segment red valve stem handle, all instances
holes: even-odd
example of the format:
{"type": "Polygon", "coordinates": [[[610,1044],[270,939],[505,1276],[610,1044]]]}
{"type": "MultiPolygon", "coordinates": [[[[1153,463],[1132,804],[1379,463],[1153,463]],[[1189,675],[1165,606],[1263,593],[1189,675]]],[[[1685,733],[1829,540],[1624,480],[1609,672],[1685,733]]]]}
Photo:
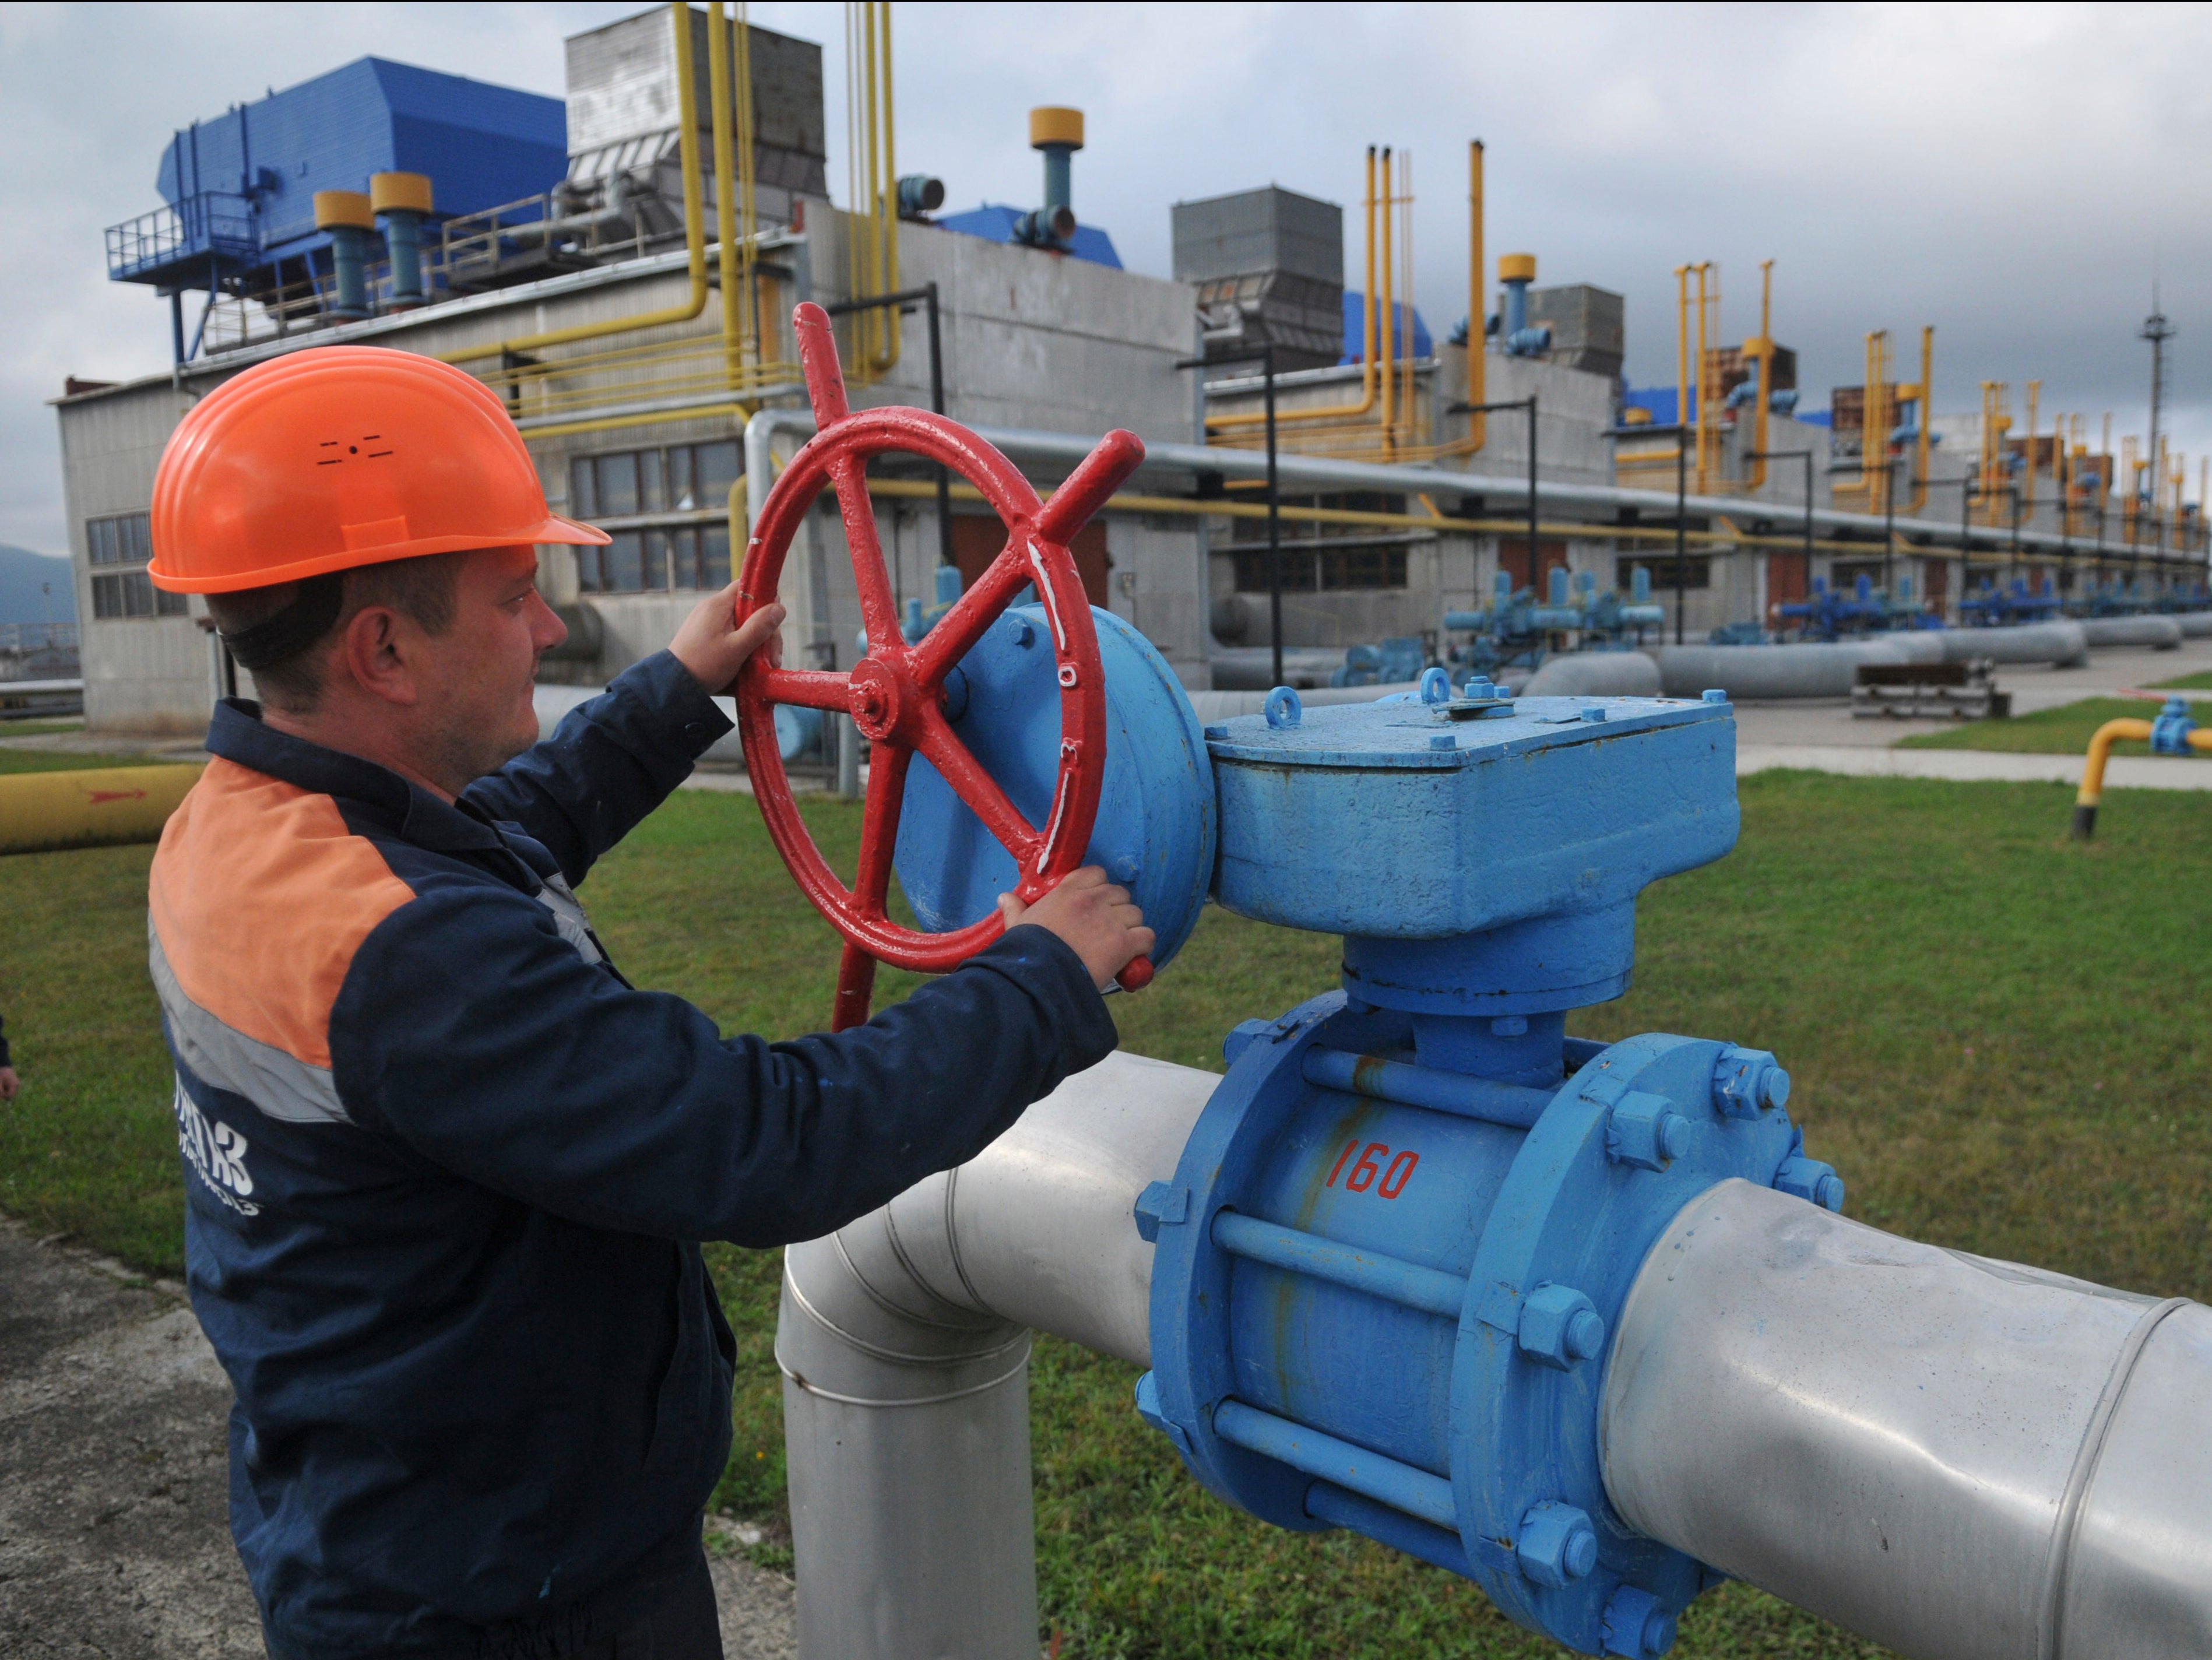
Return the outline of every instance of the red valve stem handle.
{"type": "Polygon", "coordinates": [[[1116,977],[1116,982],[1125,992],[1134,993],[1141,990],[1151,983],[1156,972],[1153,964],[1148,956],[1140,955],[1127,964],[1116,977]]]}

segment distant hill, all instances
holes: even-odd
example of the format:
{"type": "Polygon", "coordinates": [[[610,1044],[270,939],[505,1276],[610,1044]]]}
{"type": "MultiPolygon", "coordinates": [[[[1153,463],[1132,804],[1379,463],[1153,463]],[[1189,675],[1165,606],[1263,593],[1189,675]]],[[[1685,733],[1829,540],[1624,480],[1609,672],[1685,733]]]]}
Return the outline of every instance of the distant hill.
{"type": "Polygon", "coordinates": [[[0,623],[65,623],[76,621],[75,598],[68,558],[45,555],[19,546],[0,544],[0,623]],[[51,585],[51,594],[41,593],[42,585],[51,585]]]}

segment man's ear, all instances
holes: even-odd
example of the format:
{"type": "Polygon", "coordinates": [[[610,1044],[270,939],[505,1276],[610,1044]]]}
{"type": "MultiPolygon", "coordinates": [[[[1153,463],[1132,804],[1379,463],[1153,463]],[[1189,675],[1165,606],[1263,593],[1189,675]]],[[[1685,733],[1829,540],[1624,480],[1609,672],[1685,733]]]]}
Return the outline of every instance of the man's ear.
{"type": "Polygon", "coordinates": [[[344,625],[332,669],[349,678],[368,695],[395,705],[413,706],[420,696],[415,677],[414,631],[401,614],[391,607],[373,605],[357,611],[344,625]]]}

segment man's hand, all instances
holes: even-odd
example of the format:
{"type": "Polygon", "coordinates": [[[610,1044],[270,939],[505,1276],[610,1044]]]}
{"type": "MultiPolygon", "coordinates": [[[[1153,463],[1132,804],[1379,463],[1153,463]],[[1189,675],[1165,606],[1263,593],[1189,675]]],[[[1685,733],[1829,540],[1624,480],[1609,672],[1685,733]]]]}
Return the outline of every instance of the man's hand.
{"type": "Polygon", "coordinates": [[[1134,958],[1150,952],[1155,943],[1154,931],[1144,924],[1141,912],[1125,889],[1109,883],[1103,869],[1087,866],[1068,875],[1044,897],[1025,907],[1012,893],[1000,896],[997,903],[1008,929],[1023,923],[1037,926],[1055,935],[1077,953],[1102,992],[1134,958]]]}
{"type": "Polygon", "coordinates": [[[737,583],[702,599],[678,629],[668,648],[711,696],[726,696],[732,692],[740,668],[765,643],[771,666],[781,666],[780,629],[787,612],[781,603],[772,602],[755,612],[742,626],[736,625],[737,583]]]}
{"type": "Polygon", "coordinates": [[[0,1066],[0,1103],[12,1102],[20,1090],[20,1078],[12,1066],[0,1066]]]}

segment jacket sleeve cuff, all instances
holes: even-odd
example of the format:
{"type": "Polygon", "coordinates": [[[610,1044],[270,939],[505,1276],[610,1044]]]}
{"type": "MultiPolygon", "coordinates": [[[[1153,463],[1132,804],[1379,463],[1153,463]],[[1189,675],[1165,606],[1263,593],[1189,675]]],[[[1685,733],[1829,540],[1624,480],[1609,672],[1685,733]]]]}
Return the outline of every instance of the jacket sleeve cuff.
{"type": "Polygon", "coordinates": [[[644,727],[692,762],[735,727],[690,672],[667,649],[647,656],[617,677],[608,687],[642,716],[644,727]]]}
{"type": "Polygon", "coordinates": [[[1118,1032],[1105,1000],[1079,955],[1059,937],[1036,925],[1022,924],[1012,929],[969,963],[996,971],[1022,988],[1038,1004],[1060,1047],[1062,1065],[1070,1074],[1094,1065],[1118,1048],[1118,1032]]]}

